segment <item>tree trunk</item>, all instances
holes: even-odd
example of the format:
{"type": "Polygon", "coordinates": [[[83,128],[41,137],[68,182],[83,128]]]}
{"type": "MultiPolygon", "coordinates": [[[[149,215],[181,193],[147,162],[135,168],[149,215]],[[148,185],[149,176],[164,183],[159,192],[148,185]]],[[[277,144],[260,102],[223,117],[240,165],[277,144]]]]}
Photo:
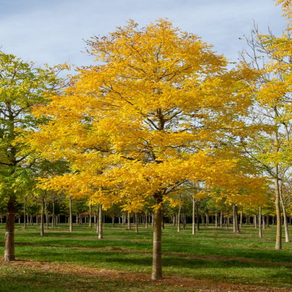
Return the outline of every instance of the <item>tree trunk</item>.
{"type": "Polygon", "coordinates": [[[282,234],[281,217],[280,198],[280,192],[278,176],[278,166],[275,167],[276,172],[275,187],[275,199],[276,215],[277,219],[276,236],[276,240],[275,249],[277,250],[281,250],[282,248],[282,234]]]}
{"type": "Polygon", "coordinates": [[[289,232],[287,218],[286,209],[283,198],[282,193],[282,191],[280,191],[280,202],[282,206],[282,208],[284,223],[285,238],[285,242],[290,242],[289,237],[289,232]]]}
{"type": "Polygon", "coordinates": [[[26,228],[26,201],[27,199],[25,195],[24,200],[23,212],[24,214],[24,225],[23,226],[25,230],[26,228]]]}
{"type": "Polygon", "coordinates": [[[49,217],[47,205],[47,202],[45,202],[45,211],[46,225],[46,229],[49,229],[49,217]]]}
{"type": "Polygon", "coordinates": [[[41,215],[40,230],[40,236],[44,236],[44,206],[45,208],[44,196],[42,196],[41,201],[41,215]]]}
{"type": "Polygon", "coordinates": [[[263,224],[262,229],[265,230],[266,228],[266,217],[262,215],[262,226],[263,224]]]}
{"type": "Polygon", "coordinates": [[[148,228],[148,213],[146,210],[145,215],[145,228],[148,228]]]}
{"type": "Polygon", "coordinates": [[[154,212],[153,233],[153,256],[152,273],[152,277],[151,275],[152,280],[157,280],[162,278],[162,250],[161,245],[162,231],[161,216],[162,218],[161,210],[161,206],[162,198],[160,194],[155,197],[156,201],[156,205],[157,205],[154,212]]]}
{"type": "Polygon", "coordinates": [[[254,225],[254,228],[257,229],[257,216],[255,215],[253,215],[253,219],[254,223],[253,221],[254,225]]]}
{"type": "Polygon", "coordinates": [[[15,197],[10,195],[7,207],[7,216],[6,223],[5,238],[4,259],[6,261],[15,261],[15,244],[14,240],[15,220],[15,197]]]}
{"type": "Polygon", "coordinates": [[[238,216],[237,207],[234,203],[233,206],[233,232],[235,233],[239,233],[240,231],[238,221],[238,216]]]}
{"type": "Polygon", "coordinates": [[[215,228],[218,228],[218,212],[215,212],[215,228]]]}
{"type": "Polygon", "coordinates": [[[92,206],[90,203],[89,208],[89,228],[92,228],[92,206]]]}
{"type": "Polygon", "coordinates": [[[103,205],[99,204],[98,220],[98,239],[103,239],[103,227],[102,220],[103,222],[102,217],[102,206],[103,205]]]}
{"type": "Polygon", "coordinates": [[[220,211],[220,215],[219,226],[221,228],[223,228],[223,213],[224,212],[220,211]]]}
{"type": "Polygon", "coordinates": [[[194,197],[192,197],[192,235],[195,235],[196,233],[196,229],[195,214],[195,208],[196,202],[194,197]]]}
{"type": "Polygon", "coordinates": [[[139,218],[138,217],[138,213],[135,213],[135,232],[138,233],[138,229],[139,221],[138,223],[139,218]]]}
{"type": "Polygon", "coordinates": [[[55,227],[56,226],[55,217],[55,198],[53,198],[52,207],[52,227],[55,227]]]}
{"type": "Polygon", "coordinates": [[[240,211],[240,217],[239,228],[241,229],[242,228],[243,218],[243,211],[240,211]]]}
{"type": "Polygon", "coordinates": [[[266,215],[266,227],[269,227],[269,215],[266,215]]]}
{"type": "Polygon", "coordinates": [[[180,221],[181,217],[181,207],[179,207],[177,217],[177,231],[179,234],[180,230],[180,225],[181,219],[180,221]]]}
{"type": "Polygon", "coordinates": [[[262,238],[262,207],[259,207],[258,221],[259,231],[259,237],[262,238]]]}
{"type": "Polygon", "coordinates": [[[185,231],[186,227],[186,214],[184,213],[182,214],[183,224],[183,228],[185,231]]]}
{"type": "Polygon", "coordinates": [[[208,228],[209,224],[209,213],[207,213],[209,212],[205,213],[205,219],[206,225],[208,228]]]}
{"type": "Polygon", "coordinates": [[[229,226],[229,215],[227,212],[226,221],[226,230],[228,230],[229,226]]]}
{"type": "Polygon", "coordinates": [[[131,230],[131,219],[130,212],[128,212],[127,220],[128,222],[128,228],[126,229],[131,230]]]}
{"type": "Polygon", "coordinates": [[[69,197],[69,231],[72,232],[73,230],[73,222],[72,207],[72,199],[73,198],[69,197]]]}

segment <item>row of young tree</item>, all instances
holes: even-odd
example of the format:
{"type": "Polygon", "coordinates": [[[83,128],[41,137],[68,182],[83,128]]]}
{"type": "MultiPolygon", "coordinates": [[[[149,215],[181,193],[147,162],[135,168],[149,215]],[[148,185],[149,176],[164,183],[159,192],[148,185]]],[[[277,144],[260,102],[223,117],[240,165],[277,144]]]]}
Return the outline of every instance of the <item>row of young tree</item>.
{"type": "MultiPolygon", "coordinates": [[[[127,229],[132,229],[131,225],[133,222],[137,233],[139,224],[145,224],[146,228],[153,224],[153,211],[150,205],[144,207],[140,213],[136,213],[124,212],[122,206],[115,205],[107,210],[103,210],[99,205],[95,206],[89,205],[87,199],[72,200],[64,195],[48,195],[44,199],[33,196],[26,196],[16,204],[16,222],[22,225],[25,230],[27,225],[36,226],[40,225],[40,235],[44,236],[44,230],[56,227],[60,223],[67,223],[69,226],[69,231],[73,231],[74,224],[78,225],[85,224],[91,229],[95,228],[100,238],[103,238],[103,223],[111,223],[114,227],[116,222],[122,225],[127,225],[127,229]]],[[[235,205],[225,204],[225,200],[218,203],[211,197],[196,199],[188,194],[183,194],[180,199],[181,205],[174,207],[167,205],[163,206],[162,224],[167,223],[171,223],[177,227],[177,231],[180,232],[181,228],[186,229],[186,225],[191,226],[192,234],[196,234],[200,229],[200,225],[229,229],[233,225],[233,232],[239,233],[243,224],[252,225],[259,230],[259,237],[263,237],[262,230],[277,223],[272,200],[264,209],[253,206],[243,208],[239,208],[235,205]]],[[[282,224],[287,232],[285,234],[286,242],[289,242],[289,234],[287,229],[285,223],[291,224],[292,220],[292,210],[287,210],[290,215],[286,221],[282,216],[282,224]]],[[[6,205],[5,199],[0,206],[0,224],[4,224],[6,220],[6,205]]]]}
{"type": "Polygon", "coordinates": [[[279,0],[289,21],[285,34],[277,38],[273,34],[261,35],[255,29],[247,40],[251,50],[244,54],[241,62],[232,68],[223,56],[217,54],[197,36],[174,27],[171,22],[161,19],[141,29],[132,21],[105,37],[93,37],[88,43],[88,52],[96,58],[96,65],[78,69],[77,74],[66,81],[57,76],[66,66],[38,68],[11,55],[0,53],[0,196],[7,199],[7,208],[4,257],[6,261],[15,260],[14,247],[14,231],[16,204],[19,199],[29,194],[40,197],[42,201],[52,191],[66,195],[73,200],[87,197],[89,205],[99,205],[106,210],[117,204],[126,212],[139,213],[146,206],[153,207],[153,260],[152,279],[162,278],[161,248],[162,210],[165,205],[172,207],[181,206],[181,194],[188,192],[195,198],[210,197],[217,204],[223,201],[225,205],[234,206],[235,213],[238,207],[266,208],[270,199],[274,201],[277,220],[276,249],[282,249],[282,229],[281,218],[287,218],[287,207],[291,208],[291,87],[291,1],[279,0]]]}

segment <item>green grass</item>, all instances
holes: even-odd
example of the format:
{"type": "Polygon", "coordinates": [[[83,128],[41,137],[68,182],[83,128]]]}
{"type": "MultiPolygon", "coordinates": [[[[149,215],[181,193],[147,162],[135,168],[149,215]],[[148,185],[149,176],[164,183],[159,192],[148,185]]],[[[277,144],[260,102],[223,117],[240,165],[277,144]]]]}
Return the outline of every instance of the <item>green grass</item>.
{"type": "MultiPolygon", "coordinates": [[[[283,243],[283,250],[274,250],[275,227],[270,227],[264,231],[264,238],[258,238],[257,230],[249,226],[244,226],[240,234],[233,234],[232,230],[218,229],[211,227],[203,227],[195,236],[191,235],[190,227],[177,233],[175,227],[167,225],[163,232],[163,269],[164,275],[169,275],[227,282],[239,284],[248,284],[275,287],[285,287],[292,289],[292,262],[292,243],[283,243]]],[[[84,225],[75,227],[72,233],[68,232],[68,226],[60,225],[56,228],[46,231],[45,236],[40,238],[38,228],[30,225],[26,231],[17,225],[15,238],[17,259],[71,264],[86,267],[143,273],[148,273],[150,278],[152,259],[152,230],[141,227],[138,234],[133,230],[126,230],[125,226],[105,226],[103,240],[98,240],[97,235],[94,230],[84,225]]],[[[146,286],[140,287],[139,281],[129,283],[112,279],[90,278],[85,275],[80,275],[72,282],[70,274],[64,274],[31,270],[9,265],[0,265],[0,276],[1,286],[0,291],[32,291],[27,288],[33,285],[33,291],[48,291],[89,291],[146,291],[185,291],[184,288],[161,286],[148,281],[146,286]],[[100,285],[106,290],[93,290],[100,285]],[[70,287],[67,287],[69,278],[71,282],[70,287]]],[[[4,226],[0,224],[0,235],[4,235],[4,226]]],[[[3,240],[0,244],[0,253],[3,253],[3,240]]]]}

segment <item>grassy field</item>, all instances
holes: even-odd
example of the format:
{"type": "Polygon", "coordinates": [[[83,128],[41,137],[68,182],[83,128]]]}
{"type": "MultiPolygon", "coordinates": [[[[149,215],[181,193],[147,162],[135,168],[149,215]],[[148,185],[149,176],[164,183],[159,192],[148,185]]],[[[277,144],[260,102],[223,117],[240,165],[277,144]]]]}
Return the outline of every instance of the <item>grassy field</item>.
{"type": "MultiPolygon", "coordinates": [[[[104,239],[98,240],[94,229],[90,229],[85,225],[75,227],[74,232],[70,233],[67,225],[59,225],[55,228],[47,230],[44,237],[39,237],[39,226],[29,226],[25,231],[17,224],[15,237],[16,243],[16,253],[17,261],[12,263],[0,262],[0,291],[229,291],[292,291],[292,243],[283,243],[283,250],[278,251],[274,250],[275,227],[270,227],[263,231],[263,238],[258,238],[257,230],[250,226],[243,226],[241,234],[233,234],[231,229],[217,229],[213,227],[203,227],[196,235],[192,236],[190,226],[178,233],[173,226],[167,225],[163,232],[163,270],[165,277],[163,281],[154,282],[150,280],[152,257],[152,233],[151,226],[147,229],[141,226],[138,233],[133,230],[126,230],[126,226],[119,226],[113,227],[106,225],[104,229],[104,239]]],[[[4,240],[4,225],[0,225],[0,234],[4,240]]],[[[0,254],[3,255],[3,239],[0,243],[0,254]]]]}

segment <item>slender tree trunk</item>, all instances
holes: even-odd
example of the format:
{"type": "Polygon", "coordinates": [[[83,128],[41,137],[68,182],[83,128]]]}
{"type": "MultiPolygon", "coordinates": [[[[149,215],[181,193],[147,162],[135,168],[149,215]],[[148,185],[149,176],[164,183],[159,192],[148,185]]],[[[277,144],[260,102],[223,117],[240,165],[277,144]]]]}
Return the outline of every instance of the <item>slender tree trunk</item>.
{"type": "Polygon", "coordinates": [[[23,212],[24,214],[24,225],[23,226],[25,230],[26,228],[26,204],[27,198],[25,195],[24,200],[23,212]]]}
{"type": "Polygon", "coordinates": [[[103,222],[102,217],[102,206],[103,205],[99,204],[98,224],[98,239],[103,239],[103,225],[102,222],[103,224],[102,220],[103,222]]]}
{"type": "Polygon", "coordinates": [[[47,203],[45,200],[45,211],[46,225],[46,229],[49,229],[49,217],[48,212],[47,203]]]}
{"type": "Polygon", "coordinates": [[[223,228],[223,213],[224,212],[220,211],[220,215],[219,226],[221,228],[223,228]]]}
{"type": "Polygon", "coordinates": [[[289,236],[289,232],[287,218],[286,209],[283,198],[282,191],[280,191],[280,201],[282,208],[284,223],[285,238],[285,242],[290,242],[289,236]]]}
{"type": "Polygon", "coordinates": [[[192,235],[195,235],[196,233],[196,229],[195,214],[195,206],[196,204],[195,199],[196,198],[192,197],[192,235]]]}
{"type": "Polygon", "coordinates": [[[258,221],[259,233],[259,237],[262,238],[262,207],[259,207],[258,221]]]}
{"type": "Polygon", "coordinates": [[[215,228],[218,228],[218,212],[215,212],[215,228]]]}
{"type": "Polygon", "coordinates": [[[92,206],[90,203],[89,208],[89,228],[92,228],[92,206]]]}
{"type": "Polygon", "coordinates": [[[73,222],[72,207],[72,199],[73,198],[69,197],[69,231],[72,232],[73,230],[73,222]]]}
{"type": "Polygon", "coordinates": [[[276,173],[275,186],[275,196],[276,196],[275,200],[276,214],[277,219],[276,240],[275,249],[277,250],[281,250],[282,248],[282,234],[281,217],[280,198],[280,190],[278,176],[278,166],[276,166],[275,169],[276,173]]]}
{"type": "Polygon", "coordinates": [[[206,225],[208,228],[209,224],[209,213],[207,213],[209,212],[205,213],[205,219],[206,225]]]}
{"type": "Polygon", "coordinates": [[[243,211],[240,211],[240,217],[239,228],[241,229],[242,228],[243,220],[243,211]]]}
{"type": "Polygon", "coordinates": [[[155,209],[154,213],[153,232],[153,256],[152,273],[152,277],[151,275],[152,280],[157,280],[162,278],[162,250],[161,246],[162,232],[162,223],[161,225],[162,218],[161,209],[162,197],[160,194],[155,197],[157,206],[155,209]]]}
{"type": "Polygon", "coordinates": [[[266,227],[269,227],[269,215],[266,215],[266,227]]]}
{"type": "Polygon", "coordinates": [[[14,240],[15,222],[15,197],[10,195],[7,207],[7,216],[6,223],[5,238],[4,259],[6,261],[15,261],[15,244],[14,240]]]}
{"type": "Polygon", "coordinates": [[[233,232],[235,233],[239,233],[240,231],[238,221],[238,216],[237,207],[234,203],[233,206],[233,232]]]}
{"type": "Polygon", "coordinates": [[[179,206],[177,217],[177,230],[178,234],[180,231],[180,225],[181,219],[180,221],[181,217],[181,207],[179,206]]]}
{"type": "Polygon", "coordinates": [[[56,226],[55,217],[55,198],[53,198],[52,207],[52,227],[55,227],[56,226]]]}
{"type": "Polygon", "coordinates": [[[264,231],[266,228],[266,216],[262,215],[262,223],[263,227],[262,227],[264,231]]]}
{"type": "Polygon", "coordinates": [[[253,221],[254,225],[254,228],[257,229],[257,216],[255,215],[253,215],[253,217],[254,223],[253,221]]]}
{"type": "Polygon", "coordinates": [[[148,228],[148,213],[146,210],[145,215],[145,228],[148,228]]]}
{"type": "Polygon", "coordinates": [[[139,213],[135,213],[135,232],[138,233],[138,227],[139,223],[138,220],[139,222],[138,214],[139,213]]]}
{"type": "Polygon", "coordinates": [[[127,221],[128,225],[128,228],[126,229],[131,230],[131,218],[130,213],[129,211],[127,215],[127,219],[128,223],[127,221]]]}
{"type": "Polygon", "coordinates": [[[186,228],[186,214],[184,213],[182,215],[183,227],[184,231],[186,228]]]}
{"type": "Polygon", "coordinates": [[[44,236],[44,215],[45,203],[44,196],[42,196],[41,201],[41,215],[40,230],[40,236],[44,236]]]}

